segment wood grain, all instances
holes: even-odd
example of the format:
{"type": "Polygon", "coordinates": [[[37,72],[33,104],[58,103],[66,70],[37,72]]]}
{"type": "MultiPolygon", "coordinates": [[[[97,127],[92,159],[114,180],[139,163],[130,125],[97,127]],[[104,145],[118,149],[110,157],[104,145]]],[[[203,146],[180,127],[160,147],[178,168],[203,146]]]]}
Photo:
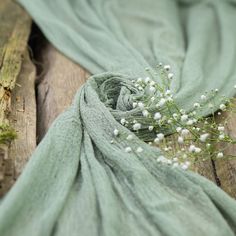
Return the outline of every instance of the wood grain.
{"type": "Polygon", "coordinates": [[[18,131],[18,135],[17,140],[12,143],[9,141],[1,143],[0,148],[0,196],[4,194],[11,186],[20,172],[26,161],[35,141],[35,116],[35,112],[28,112],[28,110],[35,111],[34,96],[34,89],[33,82],[35,74],[34,73],[34,65],[29,60],[27,53],[27,43],[31,28],[31,19],[27,13],[13,1],[9,0],[1,0],[0,3],[0,125],[10,125],[18,131]],[[33,101],[31,102],[26,101],[20,106],[14,103],[17,95],[16,94],[22,95],[23,90],[27,99],[33,101]],[[30,126],[26,125],[29,115],[32,115],[32,122],[30,126]],[[24,81],[26,82],[23,87],[17,86],[16,89],[17,79],[20,83],[24,81]],[[20,114],[16,114],[17,110],[21,110],[22,114],[26,115],[25,119],[20,114]],[[25,137],[24,133],[27,133],[28,138],[25,137]]]}
{"type": "Polygon", "coordinates": [[[76,93],[82,84],[84,84],[89,75],[89,73],[84,69],[80,66],[69,59],[56,50],[52,45],[48,43],[41,51],[42,59],[44,70],[43,76],[38,80],[40,80],[37,87],[37,108],[38,112],[37,123],[37,127],[38,141],[40,141],[43,137],[52,123],[58,115],[71,105],[73,99],[76,93]]]}
{"type": "MultiPolygon", "coordinates": [[[[236,159],[230,160],[220,159],[222,160],[218,160],[214,161],[216,172],[220,185],[221,188],[228,193],[233,197],[236,199],[236,159]]],[[[225,112],[219,117],[218,118],[218,123],[220,123],[226,119],[227,119],[226,132],[227,133],[232,137],[236,139],[236,114],[233,112],[225,112]]],[[[227,149],[224,152],[225,155],[236,155],[236,145],[229,145],[227,148],[225,146],[221,147],[227,149]]],[[[236,99],[234,99],[234,103],[236,103],[236,99]]]]}
{"type": "Polygon", "coordinates": [[[18,177],[36,146],[36,109],[35,86],[35,78],[36,76],[35,67],[30,60],[28,56],[26,56],[22,67],[22,70],[18,79],[17,80],[17,89],[13,90],[12,97],[12,110],[10,116],[10,121],[13,127],[16,131],[18,135],[18,138],[12,142],[9,154],[10,158],[14,159],[15,172],[14,174],[15,178],[18,177]]]}
{"type": "Polygon", "coordinates": [[[11,111],[8,117],[11,126],[16,130],[17,134],[17,138],[13,141],[11,143],[7,149],[7,157],[2,159],[2,171],[0,171],[2,176],[2,180],[0,180],[0,196],[7,192],[14,183],[17,178],[22,171],[25,165],[36,146],[36,110],[35,91],[34,87],[35,77],[35,67],[30,60],[28,56],[28,52],[26,51],[21,71],[17,79],[17,85],[12,92],[11,97],[11,111]]]}

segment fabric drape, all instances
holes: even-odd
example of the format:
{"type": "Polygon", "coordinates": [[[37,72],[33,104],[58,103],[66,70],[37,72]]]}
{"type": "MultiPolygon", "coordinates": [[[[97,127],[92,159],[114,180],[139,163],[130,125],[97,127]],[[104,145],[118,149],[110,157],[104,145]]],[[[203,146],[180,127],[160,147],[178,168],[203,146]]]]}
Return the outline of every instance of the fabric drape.
{"type": "MultiPolygon", "coordinates": [[[[119,123],[119,119],[137,112],[131,105],[133,96],[140,94],[130,81],[140,76],[146,76],[145,67],[154,68],[159,61],[171,65],[174,76],[171,86],[175,99],[183,109],[190,110],[193,103],[199,101],[201,94],[212,89],[219,89],[219,95],[215,99],[216,105],[221,95],[232,97],[235,93],[236,63],[236,1],[204,0],[184,0],[178,1],[168,0],[19,0],[54,46],[66,55],[94,74],[78,92],[71,107],[56,119],[46,136],[37,148],[17,182],[0,204],[0,236],[78,236],[113,236],[124,235],[197,236],[202,235],[227,236],[236,235],[236,202],[225,193],[208,180],[192,172],[157,163],[156,159],[160,154],[159,150],[146,144],[136,136],[131,142],[123,138],[131,132],[119,123]],[[144,150],[141,154],[135,151],[128,153],[123,152],[127,145],[134,150],[141,146],[144,150]],[[121,135],[115,139],[113,133],[115,128],[119,129],[121,135]]],[[[211,111],[206,105],[203,114],[207,114],[211,111]]]]}

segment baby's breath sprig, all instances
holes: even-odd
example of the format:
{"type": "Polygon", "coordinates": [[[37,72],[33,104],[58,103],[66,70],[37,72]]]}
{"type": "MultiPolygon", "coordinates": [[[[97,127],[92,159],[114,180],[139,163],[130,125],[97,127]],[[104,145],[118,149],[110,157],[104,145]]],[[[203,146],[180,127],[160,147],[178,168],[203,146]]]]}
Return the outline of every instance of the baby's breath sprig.
{"type": "MultiPolygon", "coordinates": [[[[170,82],[174,77],[170,66],[160,63],[157,67],[157,73],[145,78],[138,78],[132,81],[134,87],[143,92],[143,96],[134,97],[132,107],[138,110],[137,114],[125,118],[121,118],[120,123],[132,131],[140,138],[152,145],[159,147],[163,154],[157,158],[158,162],[164,163],[184,169],[188,169],[193,164],[201,160],[223,158],[235,158],[236,156],[224,154],[224,147],[231,145],[236,144],[236,140],[227,134],[225,126],[228,123],[226,118],[223,123],[218,124],[216,120],[216,116],[220,116],[224,111],[236,112],[236,107],[232,100],[223,96],[219,106],[214,103],[214,99],[218,93],[218,88],[200,95],[199,101],[194,102],[192,111],[186,111],[180,107],[174,99],[174,95],[170,88],[170,82]],[[201,117],[201,112],[206,105],[212,111],[212,115],[207,117],[201,117]],[[161,82],[158,84],[156,77],[161,78],[161,82]],[[215,148],[217,145],[220,149],[215,148]],[[175,148],[172,147],[175,143],[175,148]]],[[[125,148],[125,152],[133,152],[129,146],[125,148]]],[[[131,135],[127,135],[126,139],[132,143],[131,135]]],[[[118,136],[119,132],[116,128],[113,136],[118,136]]],[[[136,151],[141,152],[144,150],[140,147],[136,151]]],[[[233,87],[236,89],[236,85],[233,87]]]]}

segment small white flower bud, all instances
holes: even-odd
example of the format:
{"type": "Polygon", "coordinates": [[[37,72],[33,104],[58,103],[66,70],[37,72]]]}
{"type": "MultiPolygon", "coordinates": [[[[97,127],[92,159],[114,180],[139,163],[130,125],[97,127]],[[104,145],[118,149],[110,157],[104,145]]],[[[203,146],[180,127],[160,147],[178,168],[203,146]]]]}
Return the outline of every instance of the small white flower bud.
{"type": "Polygon", "coordinates": [[[129,141],[133,139],[133,136],[132,135],[128,135],[126,139],[129,141]]]}
{"type": "Polygon", "coordinates": [[[149,83],[150,82],[150,78],[148,77],[145,78],[145,83],[149,83]]]}
{"type": "Polygon", "coordinates": [[[224,126],[218,126],[218,131],[222,131],[221,132],[225,130],[224,126]]]}
{"type": "Polygon", "coordinates": [[[152,86],[149,87],[150,92],[155,92],[156,90],[156,88],[152,86]]]}
{"type": "Polygon", "coordinates": [[[123,117],[120,121],[120,122],[123,126],[126,122],[126,121],[123,117]]]}
{"type": "Polygon", "coordinates": [[[190,145],[189,150],[189,152],[195,152],[196,148],[194,145],[190,145]]]}
{"type": "Polygon", "coordinates": [[[225,104],[220,104],[220,108],[223,112],[226,108],[225,104]]]}
{"type": "Polygon", "coordinates": [[[180,109],[180,113],[183,114],[187,113],[186,112],[184,109],[180,109]]]}
{"type": "Polygon", "coordinates": [[[166,102],[166,99],[162,98],[161,98],[158,104],[161,108],[166,102]]]}
{"type": "Polygon", "coordinates": [[[164,69],[168,71],[170,70],[170,65],[164,65],[164,69]]]}
{"type": "Polygon", "coordinates": [[[142,102],[138,102],[138,106],[141,110],[142,109],[144,108],[144,104],[142,102]]]}
{"type": "Polygon", "coordinates": [[[175,113],[172,115],[174,119],[177,119],[178,118],[178,114],[175,113]]]}
{"type": "Polygon", "coordinates": [[[178,133],[183,129],[181,127],[177,127],[176,130],[178,133]]]}
{"type": "Polygon", "coordinates": [[[201,100],[206,100],[206,96],[205,95],[201,95],[200,99],[201,97],[201,100]]]}
{"type": "Polygon", "coordinates": [[[141,124],[139,123],[135,123],[133,126],[133,130],[137,131],[137,130],[141,129],[141,124]]]}
{"type": "Polygon", "coordinates": [[[160,141],[159,138],[155,138],[154,141],[157,145],[160,141]]]}
{"type": "Polygon", "coordinates": [[[188,117],[189,116],[185,114],[181,116],[181,120],[182,122],[187,121],[188,117]]]}
{"type": "Polygon", "coordinates": [[[166,96],[171,95],[171,91],[168,89],[167,91],[166,89],[165,95],[168,95],[166,96]]]}
{"type": "Polygon", "coordinates": [[[137,106],[137,102],[135,102],[132,104],[133,108],[136,108],[137,106]]]}
{"type": "Polygon", "coordinates": [[[200,139],[201,142],[206,142],[207,138],[210,136],[209,133],[204,133],[206,134],[202,134],[199,139],[200,139]]]}
{"type": "Polygon", "coordinates": [[[164,138],[164,134],[163,133],[159,133],[158,132],[157,137],[159,140],[163,140],[164,138]]]}
{"type": "Polygon", "coordinates": [[[154,119],[157,120],[161,119],[162,115],[158,112],[157,111],[154,115],[154,119]]]}
{"type": "Polygon", "coordinates": [[[144,89],[140,86],[139,85],[138,90],[142,91],[144,89]]]}
{"type": "Polygon", "coordinates": [[[198,103],[194,103],[194,105],[192,105],[196,108],[199,108],[200,106],[200,104],[198,103]]]}
{"type": "Polygon", "coordinates": [[[182,136],[185,136],[189,134],[189,130],[187,129],[183,129],[181,132],[182,136]]]}
{"type": "Polygon", "coordinates": [[[154,128],[154,126],[150,126],[148,127],[149,131],[152,131],[154,128]]]}
{"type": "Polygon", "coordinates": [[[149,114],[150,113],[146,110],[143,110],[142,113],[144,117],[147,117],[149,114]]]}
{"type": "Polygon", "coordinates": [[[138,147],[137,150],[138,153],[140,153],[144,150],[143,149],[142,147],[138,147]]]}
{"type": "Polygon", "coordinates": [[[194,123],[194,121],[193,120],[189,120],[185,123],[188,125],[193,125],[194,123]]]}
{"type": "Polygon", "coordinates": [[[183,137],[179,136],[178,139],[178,143],[183,144],[184,142],[184,141],[183,137]]]}
{"type": "Polygon", "coordinates": [[[168,73],[168,79],[172,79],[174,75],[173,73],[168,73]]]}
{"type": "Polygon", "coordinates": [[[172,102],[173,100],[170,96],[169,98],[168,96],[167,101],[172,102]]]}
{"type": "Polygon", "coordinates": [[[181,164],[181,168],[184,170],[187,170],[188,168],[188,166],[184,164],[182,166],[181,164]]]}
{"type": "Polygon", "coordinates": [[[196,153],[200,153],[201,152],[201,148],[196,147],[195,150],[196,153]]]}
{"type": "Polygon", "coordinates": [[[219,136],[219,140],[223,140],[225,137],[225,135],[224,134],[220,134],[219,136]]]}
{"type": "Polygon", "coordinates": [[[125,153],[126,152],[128,153],[132,151],[131,147],[126,147],[125,149],[125,153]]]}
{"type": "Polygon", "coordinates": [[[119,133],[118,129],[114,129],[113,134],[115,135],[113,136],[118,136],[119,134],[119,133]]]}
{"type": "Polygon", "coordinates": [[[156,82],[152,80],[151,82],[150,80],[150,86],[154,86],[156,83],[156,82]]]}
{"type": "Polygon", "coordinates": [[[217,154],[217,158],[221,158],[225,155],[221,152],[220,152],[217,154]]]}

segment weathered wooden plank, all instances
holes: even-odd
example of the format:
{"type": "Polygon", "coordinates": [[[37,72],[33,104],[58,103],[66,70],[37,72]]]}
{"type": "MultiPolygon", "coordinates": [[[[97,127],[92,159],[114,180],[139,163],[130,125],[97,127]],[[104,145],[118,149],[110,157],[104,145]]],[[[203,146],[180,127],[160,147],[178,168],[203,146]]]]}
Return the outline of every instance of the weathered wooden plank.
{"type": "Polygon", "coordinates": [[[9,0],[3,0],[0,4],[6,7],[0,8],[2,10],[0,13],[1,18],[0,21],[0,73],[0,122],[7,122],[7,113],[9,112],[10,102],[10,98],[9,93],[15,86],[15,82],[18,75],[21,69],[22,59],[24,53],[27,46],[27,41],[30,33],[31,23],[31,19],[18,5],[13,2],[9,0]]]}
{"type": "Polygon", "coordinates": [[[12,186],[19,175],[22,171],[25,165],[36,146],[36,105],[34,84],[35,82],[35,67],[30,60],[27,51],[22,67],[21,71],[17,80],[17,84],[16,88],[12,91],[11,98],[11,112],[9,116],[10,125],[16,130],[17,134],[17,138],[11,142],[9,150],[7,151],[8,155],[7,158],[1,159],[0,167],[2,163],[2,171],[0,171],[2,177],[2,181],[0,178],[0,196],[7,192],[10,187],[12,186]]]}
{"type": "MultiPolygon", "coordinates": [[[[24,67],[22,70],[22,65],[27,47],[27,43],[31,28],[31,19],[21,7],[11,0],[1,0],[0,3],[0,127],[7,127],[5,135],[3,129],[0,130],[0,169],[0,195],[2,195],[12,184],[16,175],[15,173],[17,169],[15,165],[19,157],[13,156],[11,150],[9,153],[9,148],[15,135],[11,127],[11,122],[10,115],[14,106],[12,108],[12,92],[16,85],[16,80],[22,72],[27,78],[27,74],[24,67]]],[[[18,139],[22,141],[21,132],[18,132],[18,139]]],[[[25,126],[23,122],[18,126],[25,126]]],[[[30,91],[26,91],[27,94],[30,91]]],[[[23,140],[27,141],[29,140],[25,139],[23,140]]]]}
{"type": "Polygon", "coordinates": [[[43,75],[40,79],[40,82],[37,87],[37,105],[38,115],[37,120],[38,140],[41,140],[56,117],[71,105],[73,99],[76,93],[80,87],[86,80],[89,75],[83,68],[66,57],[59,52],[50,44],[46,44],[46,46],[41,50],[44,71],[43,75]]]}
{"type": "MultiPolygon", "coordinates": [[[[215,165],[216,172],[221,188],[228,193],[233,197],[236,199],[236,159],[231,160],[227,160],[223,159],[214,161],[215,165]]],[[[232,137],[236,138],[236,114],[232,112],[225,112],[219,117],[218,122],[220,123],[226,119],[228,120],[228,122],[226,126],[226,132],[232,137]]],[[[226,150],[224,152],[225,155],[236,155],[236,145],[231,145],[231,144],[226,148],[225,146],[226,150]]],[[[236,104],[236,99],[234,101],[236,104]]]]}
{"type": "Polygon", "coordinates": [[[22,66],[22,70],[17,81],[17,88],[13,90],[12,97],[12,108],[11,113],[9,118],[13,128],[15,129],[19,137],[12,142],[10,150],[9,155],[14,161],[15,171],[14,176],[17,177],[21,172],[30,155],[31,155],[36,146],[36,109],[35,86],[35,78],[36,76],[35,67],[30,60],[28,56],[26,56],[22,66]]]}

